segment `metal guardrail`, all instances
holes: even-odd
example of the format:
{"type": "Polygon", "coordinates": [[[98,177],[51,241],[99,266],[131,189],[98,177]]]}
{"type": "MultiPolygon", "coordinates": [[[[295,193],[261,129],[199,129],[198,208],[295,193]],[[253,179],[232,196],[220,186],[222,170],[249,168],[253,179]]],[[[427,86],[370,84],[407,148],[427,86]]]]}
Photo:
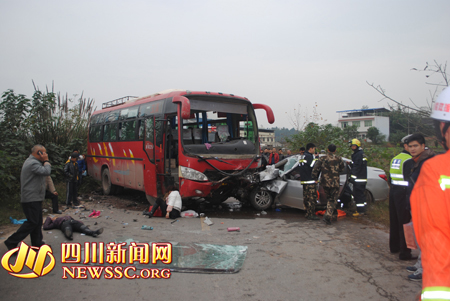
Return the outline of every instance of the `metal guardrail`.
{"type": "Polygon", "coordinates": [[[135,98],[139,98],[135,96],[126,96],[110,101],[106,102],[102,104],[102,109],[118,106],[123,104],[131,99],[135,98]]]}

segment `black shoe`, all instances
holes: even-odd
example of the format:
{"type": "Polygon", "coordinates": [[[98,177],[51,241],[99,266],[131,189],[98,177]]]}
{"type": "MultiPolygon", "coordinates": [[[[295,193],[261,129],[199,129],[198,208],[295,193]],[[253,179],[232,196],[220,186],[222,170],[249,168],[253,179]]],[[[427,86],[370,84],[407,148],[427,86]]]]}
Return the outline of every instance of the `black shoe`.
{"type": "Polygon", "coordinates": [[[143,211],[142,215],[143,214],[144,215],[148,215],[151,213],[148,211],[143,211]]]}
{"type": "Polygon", "coordinates": [[[399,256],[399,259],[405,261],[414,260],[418,259],[418,256],[415,256],[411,255],[406,257],[399,256]]]}
{"type": "Polygon", "coordinates": [[[326,225],[331,225],[331,220],[327,218],[324,217],[322,220],[326,225]]]}
{"type": "Polygon", "coordinates": [[[71,227],[65,227],[63,231],[64,234],[67,239],[72,240],[73,240],[73,232],[71,227]]]}
{"type": "Polygon", "coordinates": [[[62,214],[62,211],[60,210],[56,210],[58,211],[53,211],[54,214],[62,214]]]}
{"type": "Polygon", "coordinates": [[[310,215],[312,216],[308,216],[307,219],[310,220],[320,220],[320,218],[316,215],[310,215]]]}
{"type": "Polygon", "coordinates": [[[406,270],[410,272],[414,272],[417,271],[417,267],[413,266],[410,266],[406,267],[406,270]]]}
{"type": "Polygon", "coordinates": [[[8,241],[4,241],[4,243],[6,246],[8,250],[8,251],[17,247],[17,245],[12,244],[6,242],[8,241]]]}
{"type": "Polygon", "coordinates": [[[93,231],[93,232],[92,236],[95,237],[96,237],[100,234],[103,233],[103,228],[100,228],[100,229],[93,231]]]}

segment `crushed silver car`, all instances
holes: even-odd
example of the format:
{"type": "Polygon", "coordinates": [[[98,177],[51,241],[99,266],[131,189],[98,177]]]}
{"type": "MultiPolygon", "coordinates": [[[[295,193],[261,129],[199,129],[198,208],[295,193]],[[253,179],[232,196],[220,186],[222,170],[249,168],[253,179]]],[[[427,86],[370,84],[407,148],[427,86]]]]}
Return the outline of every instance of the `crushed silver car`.
{"type": "MultiPolygon", "coordinates": [[[[259,172],[256,178],[257,184],[253,186],[250,195],[250,202],[255,209],[260,210],[264,210],[272,206],[274,202],[280,205],[296,208],[304,210],[303,197],[303,187],[300,183],[297,169],[301,155],[294,155],[283,160],[274,165],[267,166],[265,170],[259,172]]],[[[386,174],[383,170],[372,167],[368,167],[368,180],[365,193],[366,197],[368,203],[387,199],[389,190],[386,174]]],[[[346,164],[346,167],[340,176],[340,184],[339,207],[343,207],[347,205],[351,202],[351,183],[348,183],[349,168],[346,164]]],[[[326,197],[323,190],[319,185],[317,204],[320,207],[326,206],[326,197]]],[[[344,161],[349,162],[349,159],[343,158],[344,161]]]]}

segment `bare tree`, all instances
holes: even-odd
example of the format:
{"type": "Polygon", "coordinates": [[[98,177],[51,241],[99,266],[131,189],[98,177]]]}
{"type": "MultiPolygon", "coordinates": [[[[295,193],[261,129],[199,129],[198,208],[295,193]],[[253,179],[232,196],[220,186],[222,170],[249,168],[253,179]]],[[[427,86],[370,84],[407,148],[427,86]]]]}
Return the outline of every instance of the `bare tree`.
{"type": "Polygon", "coordinates": [[[286,112],[287,116],[288,116],[289,122],[295,130],[299,131],[303,131],[308,124],[312,122],[317,124],[320,122],[326,122],[321,115],[322,114],[317,111],[318,105],[316,101],[313,107],[311,115],[308,112],[308,107],[302,108],[301,104],[298,104],[297,108],[294,108],[292,112],[286,112]]]}
{"type": "Polygon", "coordinates": [[[431,112],[432,106],[437,96],[442,89],[449,86],[449,82],[448,75],[446,71],[447,67],[447,62],[443,63],[438,63],[435,59],[433,65],[431,65],[427,62],[425,67],[422,69],[412,68],[411,70],[418,72],[424,72],[426,73],[425,77],[428,79],[432,77],[432,76],[436,77],[436,74],[442,78],[436,82],[426,82],[426,84],[434,87],[435,88],[429,91],[430,95],[430,99],[425,100],[427,103],[426,107],[421,107],[415,104],[411,97],[409,100],[411,105],[406,105],[401,101],[394,99],[387,95],[386,91],[379,85],[375,86],[375,84],[367,82],[368,86],[369,85],[384,97],[379,101],[386,99],[396,104],[405,109],[410,110],[424,117],[428,117],[431,112]]]}

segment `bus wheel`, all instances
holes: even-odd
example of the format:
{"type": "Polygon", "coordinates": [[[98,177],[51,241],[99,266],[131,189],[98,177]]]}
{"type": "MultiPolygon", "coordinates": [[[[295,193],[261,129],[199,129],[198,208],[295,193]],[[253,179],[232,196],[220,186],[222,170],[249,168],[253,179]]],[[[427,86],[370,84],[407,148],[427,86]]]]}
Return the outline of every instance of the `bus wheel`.
{"type": "Polygon", "coordinates": [[[117,186],[112,184],[111,182],[111,178],[109,169],[107,168],[105,168],[102,173],[102,184],[103,194],[106,195],[110,195],[114,194],[117,186]]]}
{"type": "Polygon", "coordinates": [[[272,204],[274,200],[273,196],[270,192],[266,190],[263,190],[259,187],[257,187],[251,192],[250,197],[250,202],[253,207],[257,210],[265,210],[269,208],[272,204]]]}

